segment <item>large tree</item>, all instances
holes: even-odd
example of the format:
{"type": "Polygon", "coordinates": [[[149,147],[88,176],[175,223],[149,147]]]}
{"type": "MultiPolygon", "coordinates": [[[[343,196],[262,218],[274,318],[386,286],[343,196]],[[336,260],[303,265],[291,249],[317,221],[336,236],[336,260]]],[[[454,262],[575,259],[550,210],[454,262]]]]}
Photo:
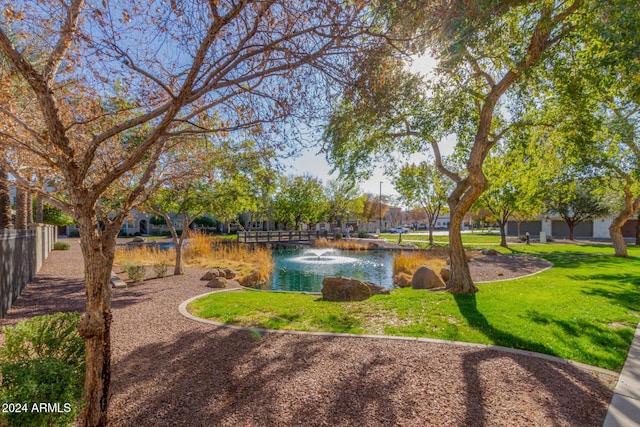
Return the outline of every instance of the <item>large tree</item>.
{"type": "Polygon", "coordinates": [[[418,164],[410,164],[401,168],[393,182],[394,187],[399,194],[401,202],[412,209],[418,207],[424,210],[429,228],[429,245],[433,245],[433,231],[437,220],[447,202],[447,198],[451,191],[453,186],[453,182],[445,176],[432,164],[425,162],[418,164]]]}
{"type": "Polygon", "coordinates": [[[576,29],[575,14],[584,6],[582,0],[564,2],[542,1],[498,2],[488,0],[475,2],[459,1],[426,3],[422,2],[387,2],[382,5],[389,18],[388,25],[401,35],[392,45],[373,50],[360,67],[362,71],[336,107],[327,132],[329,157],[337,167],[348,172],[365,169],[372,153],[387,156],[399,146],[406,152],[433,150],[438,169],[456,183],[448,199],[450,218],[449,240],[451,253],[451,277],[448,283],[448,290],[455,293],[475,293],[477,289],[472,281],[461,236],[461,228],[466,214],[489,185],[482,169],[484,161],[494,145],[515,127],[522,125],[517,117],[509,115],[505,103],[516,83],[523,82],[535,75],[538,70],[552,65],[552,48],[576,29]],[[437,64],[426,81],[409,74],[403,61],[394,56],[397,46],[402,46],[402,36],[411,38],[410,47],[422,47],[432,55],[437,64]],[[442,162],[439,144],[452,135],[456,136],[459,156],[465,165],[461,172],[450,170],[442,162]]]}
{"type": "Polygon", "coordinates": [[[324,188],[325,197],[327,201],[327,220],[330,222],[337,222],[338,227],[342,228],[343,222],[348,220],[358,212],[361,208],[361,191],[353,180],[347,179],[329,180],[324,188]]]}
{"type": "MultiPolygon", "coordinates": [[[[476,207],[490,212],[499,226],[501,239],[500,246],[507,247],[506,234],[506,227],[509,220],[515,218],[523,219],[532,217],[534,213],[540,213],[542,206],[540,184],[549,173],[549,163],[539,157],[541,151],[527,139],[528,144],[508,143],[501,144],[495,148],[485,162],[483,169],[489,183],[489,187],[476,202],[476,207]]],[[[528,137],[529,133],[525,132],[523,137],[528,137]]]]}
{"type": "Polygon", "coordinates": [[[275,197],[274,201],[276,218],[286,224],[292,226],[297,230],[302,222],[311,225],[315,224],[326,218],[327,206],[327,201],[323,191],[322,181],[316,177],[304,173],[304,175],[283,177],[280,183],[278,192],[275,197]]]}
{"type": "Polygon", "coordinates": [[[558,215],[565,220],[569,229],[569,239],[574,240],[575,226],[582,222],[606,215],[611,210],[598,190],[602,185],[599,179],[582,174],[575,170],[566,170],[546,185],[545,192],[545,203],[548,215],[558,215]]]}
{"type": "Polygon", "coordinates": [[[589,25],[582,25],[580,31],[575,33],[570,41],[560,46],[561,60],[552,68],[540,74],[534,87],[527,88],[526,98],[530,99],[532,93],[537,93],[537,100],[521,106],[539,122],[554,123],[554,128],[547,132],[556,147],[555,151],[568,163],[581,162],[584,167],[598,168],[598,174],[608,176],[605,192],[618,194],[620,200],[614,210],[616,214],[609,228],[616,256],[628,256],[627,249],[621,229],[640,207],[640,177],[638,173],[640,162],[640,82],[637,77],[640,70],[638,63],[640,16],[636,2],[625,0],[601,1],[592,1],[580,19],[589,25]]]}
{"type": "Polygon", "coordinates": [[[180,275],[184,274],[182,255],[185,241],[189,234],[188,230],[196,218],[207,211],[212,201],[212,193],[204,180],[191,179],[182,181],[167,183],[153,193],[147,202],[146,207],[163,218],[170,231],[175,249],[175,260],[174,275],[180,275]],[[176,227],[176,219],[181,222],[182,232],[179,236],[176,227]]]}
{"type": "MultiPolygon", "coordinates": [[[[85,404],[81,425],[106,425],[110,379],[111,273],[116,237],[129,211],[139,202],[147,184],[153,180],[163,150],[186,135],[215,132],[219,134],[262,127],[266,131],[279,120],[287,117],[322,78],[314,78],[321,72],[329,76],[339,75],[347,61],[342,55],[351,51],[356,36],[364,34],[362,2],[323,0],[315,2],[245,1],[174,2],[144,8],[126,1],[88,3],[83,0],[44,1],[35,6],[25,1],[3,2],[0,24],[0,51],[7,60],[2,62],[2,76],[13,75],[22,85],[20,101],[0,105],[0,142],[5,149],[38,159],[61,181],[60,196],[50,188],[38,190],[54,205],[68,212],[78,223],[85,268],[86,310],[79,327],[86,344],[85,404]],[[120,209],[101,209],[104,194],[111,194],[120,209]],[[117,181],[129,189],[123,194],[111,190],[117,181]],[[29,48],[38,45],[38,62],[31,60],[29,48]],[[126,103],[105,102],[126,98],[126,103]]],[[[16,164],[8,164],[7,170],[24,188],[30,186],[30,177],[21,175],[16,164]]]]}

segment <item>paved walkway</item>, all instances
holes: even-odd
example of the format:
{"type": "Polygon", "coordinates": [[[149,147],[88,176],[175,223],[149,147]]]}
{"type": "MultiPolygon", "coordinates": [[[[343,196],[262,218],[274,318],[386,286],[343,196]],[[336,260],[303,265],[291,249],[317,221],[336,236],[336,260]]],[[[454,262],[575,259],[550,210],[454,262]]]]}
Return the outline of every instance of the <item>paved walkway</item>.
{"type": "Polygon", "coordinates": [[[617,384],[603,427],[623,427],[640,426],[640,323],[637,328],[625,363],[617,384]]]}
{"type": "MultiPolygon", "coordinates": [[[[378,425],[435,426],[534,425],[601,426],[612,394],[602,383],[602,377],[576,368],[547,360],[486,349],[463,348],[449,345],[347,337],[333,338],[303,335],[253,334],[205,325],[187,319],[179,314],[178,307],[184,300],[208,291],[198,279],[200,273],[195,271],[184,276],[149,281],[126,289],[115,289],[113,294],[111,426],[118,426],[295,425],[304,420],[306,425],[378,425]]],[[[82,311],[84,307],[81,252],[73,239],[71,251],[55,251],[0,324],[10,324],[25,318],[56,311],[82,311]]]]}

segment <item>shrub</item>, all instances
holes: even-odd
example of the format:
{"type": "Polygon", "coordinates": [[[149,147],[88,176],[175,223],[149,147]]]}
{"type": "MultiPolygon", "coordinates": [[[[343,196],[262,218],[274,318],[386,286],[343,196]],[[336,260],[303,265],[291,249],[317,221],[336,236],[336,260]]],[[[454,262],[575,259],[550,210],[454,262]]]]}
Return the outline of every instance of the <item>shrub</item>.
{"type": "Polygon", "coordinates": [[[166,263],[162,262],[153,266],[153,270],[156,278],[162,278],[166,276],[167,270],[168,268],[166,263]]]}
{"type": "Polygon", "coordinates": [[[372,238],[373,236],[373,235],[367,232],[363,231],[359,231],[356,233],[356,237],[359,238],[372,238]]]}
{"type": "Polygon", "coordinates": [[[5,343],[0,352],[0,360],[4,362],[15,362],[26,359],[45,358],[54,358],[72,361],[77,364],[84,363],[84,341],[77,332],[77,327],[80,317],[79,313],[72,312],[68,313],[58,313],[42,316],[37,316],[29,320],[17,323],[14,327],[5,327],[3,331],[5,338],[5,343]]]}
{"type": "Polygon", "coordinates": [[[144,281],[146,274],[146,270],[144,265],[136,263],[128,263],[123,265],[123,268],[129,278],[135,282],[140,282],[144,281]]]}
{"type": "Polygon", "coordinates": [[[68,242],[64,242],[58,241],[60,242],[55,242],[54,245],[53,249],[56,250],[68,250],[72,247],[71,246],[68,242]]]}
{"type": "Polygon", "coordinates": [[[72,238],[76,238],[79,237],[79,231],[77,230],[72,230],[68,232],[68,237],[72,238]]]}
{"type": "Polygon", "coordinates": [[[77,332],[77,327],[80,317],[80,313],[54,313],[56,314],[35,317],[25,322],[20,322],[13,327],[4,327],[5,344],[0,350],[0,372],[2,376],[2,383],[0,389],[0,401],[8,403],[19,404],[26,412],[13,412],[0,413],[0,418],[9,425],[32,426],[50,425],[55,426],[68,426],[77,416],[81,410],[85,367],[84,341],[77,332]],[[57,405],[54,410],[40,412],[33,410],[33,404],[47,403],[57,405]]]}

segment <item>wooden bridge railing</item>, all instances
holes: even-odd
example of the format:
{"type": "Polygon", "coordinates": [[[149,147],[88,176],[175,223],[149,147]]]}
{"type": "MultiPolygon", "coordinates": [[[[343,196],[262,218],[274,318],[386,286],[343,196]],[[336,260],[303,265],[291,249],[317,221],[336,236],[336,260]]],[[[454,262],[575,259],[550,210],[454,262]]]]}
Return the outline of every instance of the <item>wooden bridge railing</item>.
{"type": "Polygon", "coordinates": [[[315,239],[322,238],[328,238],[328,233],[326,230],[320,231],[295,231],[247,231],[246,232],[238,231],[237,240],[240,243],[266,243],[289,242],[308,242],[315,239]]]}

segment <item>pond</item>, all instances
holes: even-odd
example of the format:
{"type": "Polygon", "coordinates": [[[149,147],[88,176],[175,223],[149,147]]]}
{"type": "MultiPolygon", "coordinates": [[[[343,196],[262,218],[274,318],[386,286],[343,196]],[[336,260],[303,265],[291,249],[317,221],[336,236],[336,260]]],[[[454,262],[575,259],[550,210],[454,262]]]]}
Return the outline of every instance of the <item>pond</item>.
{"type": "Polygon", "coordinates": [[[379,284],[390,289],[393,288],[392,278],[393,260],[393,253],[386,251],[344,251],[328,248],[316,248],[312,249],[276,251],[273,256],[275,264],[274,272],[269,289],[274,290],[320,292],[322,288],[322,281],[325,276],[339,276],[348,277],[379,284]]]}

